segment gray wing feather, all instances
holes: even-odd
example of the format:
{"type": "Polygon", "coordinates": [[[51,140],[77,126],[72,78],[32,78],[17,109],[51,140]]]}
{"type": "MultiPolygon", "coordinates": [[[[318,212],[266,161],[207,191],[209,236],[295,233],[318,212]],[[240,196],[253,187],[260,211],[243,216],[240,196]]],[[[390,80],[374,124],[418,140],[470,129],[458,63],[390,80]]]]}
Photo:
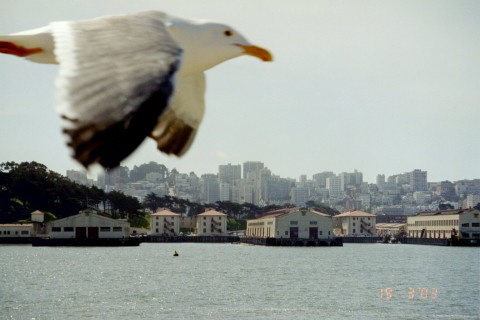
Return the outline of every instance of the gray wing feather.
{"type": "Polygon", "coordinates": [[[64,130],[70,138],[69,144],[74,150],[74,157],[85,166],[97,162],[106,167],[115,167],[138,146],[154,127],[159,116],[165,111],[173,94],[175,76],[179,67],[182,50],[171,37],[165,25],[166,15],[160,12],[147,12],[137,14],[103,17],[85,21],[52,23],[56,59],[61,64],[56,83],[57,110],[66,120],[64,130]]]}

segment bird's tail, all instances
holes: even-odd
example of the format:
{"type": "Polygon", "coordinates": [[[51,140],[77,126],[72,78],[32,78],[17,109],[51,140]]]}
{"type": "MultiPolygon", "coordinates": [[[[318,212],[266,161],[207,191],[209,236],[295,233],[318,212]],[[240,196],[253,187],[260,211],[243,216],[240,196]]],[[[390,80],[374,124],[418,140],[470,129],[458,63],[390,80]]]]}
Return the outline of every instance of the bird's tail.
{"type": "Polygon", "coordinates": [[[10,35],[0,35],[0,53],[13,55],[25,58],[33,62],[53,64],[57,63],[54,54],[54,43],[53,38],[48,27],[43,28],[32,30],[10,35]]]}

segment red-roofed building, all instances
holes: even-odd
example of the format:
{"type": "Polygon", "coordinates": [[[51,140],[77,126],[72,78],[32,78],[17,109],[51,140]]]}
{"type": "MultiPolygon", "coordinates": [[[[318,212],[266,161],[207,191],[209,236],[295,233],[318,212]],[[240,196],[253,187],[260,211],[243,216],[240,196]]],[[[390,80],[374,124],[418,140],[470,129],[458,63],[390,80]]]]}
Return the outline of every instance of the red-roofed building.
{"type": "Polygon", "coordinates": [[[162,208],[156,212],[150,215],[150,219],[151,221],[150,226],[152,235],[165,235],[172,236],[179,235],[180,231],[180,219],[181,215],[173,212],[167,209],[162,208]]]}
{"type": "Polygon", "coordinates": [[[208,210],[196,216],[196,223],[195,234],[198,236],[225,235],[227,235],[227,215],[221,212],[213,210],[208,210]]]}

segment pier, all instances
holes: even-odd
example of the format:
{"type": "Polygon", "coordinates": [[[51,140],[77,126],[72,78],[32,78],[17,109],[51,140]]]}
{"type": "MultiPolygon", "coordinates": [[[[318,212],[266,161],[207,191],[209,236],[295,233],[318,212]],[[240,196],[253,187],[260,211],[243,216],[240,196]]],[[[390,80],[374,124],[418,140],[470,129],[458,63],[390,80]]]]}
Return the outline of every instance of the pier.
{"type": "Polygon", "coordinates": [[[300,239],[278,238],[271,238],[249,237],[242,237],[239,242],[249,244],[271,246],[313,246],[343,246],[343,242],[341,238],[327,239],[300,239]]]}

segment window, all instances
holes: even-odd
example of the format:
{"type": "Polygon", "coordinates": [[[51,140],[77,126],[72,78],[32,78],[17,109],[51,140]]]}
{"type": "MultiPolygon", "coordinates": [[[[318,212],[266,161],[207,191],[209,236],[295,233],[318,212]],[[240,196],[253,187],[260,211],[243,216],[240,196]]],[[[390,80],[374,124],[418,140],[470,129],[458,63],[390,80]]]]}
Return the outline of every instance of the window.
{"type": "Polygon", "coordinates": [[[206,220],[206,217],[203,217],[204,220],[206,220]]]}
{"type": "Polygon", "coordinates": [[[73,232],[74,230],[74,228],[72,227],[64,227],[64,232],[73,232]]]}
{"type": "Polygon", "coordinates": [[[480,227],[480,223],[472,223],[472,227],[480,227]]]}
{"type": "Polygon", "coordinates": [[[122,227],[113,227],[113,232],[121,232],[122,231],[122,227]]]}
{"type": "Polygon", "coordinates": [[[357,230],[353,229],[353,233],[357,232],[355,231],[357,230]]]}
{"type": "Polygon", "coordinates": [[[464,223],[463,222],[462,227],[469,227],[469,223],[464,223]]]}
{"type": "Polygon", "coordinates": [[[298,221],[290,221],[290,224],[293,225],[298,225],[298,221]]]}
{"type": "Polygon", "coordinates": [[[18,235],[18,231],[15,231],[15,235],[18,235]]]}
{"type": "Polygon", "coordinates": [[[355,226],[355,222],[354,221],[353,226],[355,226]]]}
{"type": "Polygon", "coordinates": [[[155,224],[157,227],[159,225],[157,221],[155,224]]]}
{"type": "Polygon", "coordinates": [[[52,232],[61,232],[61,227],[52,227],[52,232]]]}
{"type": "Polygon", "coordinates": [[[156,219],[157,220],[160,218],[157,216],[156,219]]]}
{"type": "Polygon", "coordinates": [[[171,225],[174,226],[174,222],[172,222],[171,225]]]}
{"type": "Polygon", "coordinates": [[[103,232],[110,232],[111,231],[111,227],[100,227],[100,231],[103,232]]]}
{"type": "Polygon", "coordinates": [[[203,225],[206,226],[206,222],[204,222],[203,225]]]}
{"type": "Polygon", "coordinates": [[[206,228],[203,228],[203,233],[206,233],[206,228]]]}
{"type": "Polygon", "coordinates": [[[478,233],[472,233],[472,237],[475,238],[480,238],[480,234],[478,233]]]}
{"type": "Polygon", "coordinates": [[[285,235],[288,235],[288,231],[285,231],[285,235]]]}
{"type": "Polygon", "coordinates": [[[22,230],[21,233],[23,235],[28,235],[29,233],[30,232],[26,230],[22,230]]]}
{"type": "Polygon", "coordinates": [[[322,233],[322,230],[319,230],[319,235],[322,235],[323,231],[322,233]]]}
{"type": "Polygon", "coordinates": [[[310,225],[317,225],[317,221],[310,221],[310,225]]]}

